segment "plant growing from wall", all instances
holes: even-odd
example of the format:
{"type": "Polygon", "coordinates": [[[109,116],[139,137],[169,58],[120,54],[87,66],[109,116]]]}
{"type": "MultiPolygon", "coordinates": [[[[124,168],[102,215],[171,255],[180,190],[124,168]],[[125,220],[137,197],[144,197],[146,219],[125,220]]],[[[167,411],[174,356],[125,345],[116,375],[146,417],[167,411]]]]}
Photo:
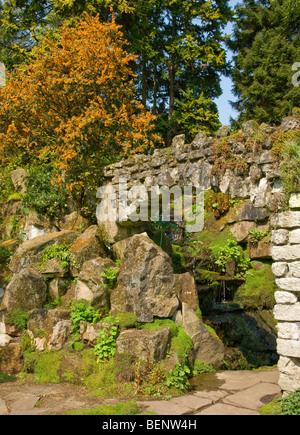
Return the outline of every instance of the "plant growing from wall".
{"type": "Polygon", "coordinates": [[[54,245],[46,247],[44,251],[43,250],[42,260],[40,264],[39,265],[40,270],[42,270],[46,267],[47,262],[53,259],[58,259],[61,265],[62,269],[66,269],[68,266],[72,266],[76,267],[76,264],[70,252],[70,248],[71,246],[67,244],[54,244],[54,245]]]}

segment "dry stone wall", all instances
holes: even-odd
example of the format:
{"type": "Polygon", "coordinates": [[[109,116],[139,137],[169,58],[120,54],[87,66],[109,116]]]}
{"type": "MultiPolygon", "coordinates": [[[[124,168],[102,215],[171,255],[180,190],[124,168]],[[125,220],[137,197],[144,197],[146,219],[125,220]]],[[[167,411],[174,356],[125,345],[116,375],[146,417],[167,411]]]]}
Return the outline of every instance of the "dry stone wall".
{"type": "Polygon", "coordinates": [[[278,322],[277,328],[278,330],[277,351],[280,356],[278,366],[280,373],[279,383],[283,391],[287,393],[294,391],[300,387],[300,194],[293,194],[290,200],[289,206],[290,210],[279,214],[273,218],[272,249],[273,264],[272,268],[275,275],[277,277],[276,282],[280,290],[275,293],[276,303],[274,310],[274,315],[278,322]]]}
{"type": "Polygon", "coordinates": [[[276,304],[273,314],[278,322],[278,334],[277,349],[280,357],[278,365],[280,372],[280,385],[283,391],[287,393],[300,388],[300,194],[291,196],[289,211],[280,212],[285,196],[280,180],[280,171],[272,156],[273,143],[271,138],[276,137],[276,133],[287,132],[300,128],[299,118],[290,117],[284,119],[282,125],[277,129],[263,124],[257,129],[251,121],[244,124],[242,130],[235,135],[228,137],[228,130],[224,126],[216,138],[207,137],[201,132],[190,145],[186,145],[184,135],[176,137],[169,149],[155,150],[153,155],[138,155],[107,168],[105,174],[107,184],[116,188],[121,177],[128,179],[128,189],[135,185],[143,184],[148,190],[153,186],[166,186],[170,188],[175,185],[183,187],[189,184],[229,195],[233,198],[245,199],[244,206],[236,216],[234,208],[231,213],[233,226],[239,228],[238,235],[245,226],[247,235],[255,222],[264,221],[272,225],[272,253],[267,253],[266,258],[273,258],[273,270],[279,290],[276,294],[276,304]]]}

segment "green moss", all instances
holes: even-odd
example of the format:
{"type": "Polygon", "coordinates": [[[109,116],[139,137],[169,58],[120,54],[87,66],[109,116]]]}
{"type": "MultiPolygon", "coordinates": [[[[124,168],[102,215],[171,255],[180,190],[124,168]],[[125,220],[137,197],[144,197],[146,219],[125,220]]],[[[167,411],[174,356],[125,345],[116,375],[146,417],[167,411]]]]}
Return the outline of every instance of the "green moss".
{"type": "Polygon", "coordinates": [[[24,358],[24,364],[23,371],[28,374],[34,374],[35,380],[38,383],[52,383],[57,384],[61,382],[58,372],[60,368],[62,359],[62,354],[59,352],[49,352],[51,351],[39,352],[36,351],[31,353],[25,353],[24,358]]]}
{"type": "Polygon", "coordinates": [[[22,331],[26,329],[27,328],[28,314],[28,313],[20,309],[16,309],[11,312],[7,315],[5,319],[5,323],[8,325],[17,327],[18,329],[22,331]]]}
{"type": "Polygon", "coordinates": [[[216,340],[222,343],[221,339],[218,336],[215,330],[210,326],[206,324],[204,324],[205,328],[214,336],[215,339],[216,337],[216,340]]]}
{"type": "Polygon", "coordinates": [[[116,405],[112,406],[102,405],[96,408],[92,409],[81,409],[67,412],[62,415],[140,415],[138,407],[135,401],[120,403],[116,405]]]}
{"type": "Polygon", "coordinates": [[[172,258],[173,262],[173,266],[174,272],[179,274],[183,272],[185,269],[186,265],[185,256],[182,251],[182,247],[178,245],[172,245],[172,249],[173,253],[172,258]]]}
{"type": "Polygon", "coordinates": [[[153,323],[149,323],[143,324],[141,325],[141,329],[145,329],[150,330],[160,329],[169,328],[171,333],[171,337],[173,337],[177,336],[179,329],[179,328],[172,320],[168,319],[155,319],[153,323]]]}
{"type": "Polygon", "coordinates": [[[127,330],[125,329],[137,328],[138,324],[137,320],[137,316],[136,314],[132,312],[127,312],[129,313],[121,313],[118,315],[119,321],[119,325],[120,331],[127,330]]]}
{"type": "Polygon", "coordinates": [[[273,274],[271,264],[262,264],[262,267],[258,270],[253,269],[247,273],[246,278],[246,283],[239,287],[234,297],[234,301],[240,303],[249,308],[263,308],[272,309],[275,304],[275,299],[274,294],[278,289],[275,282],[275,278],[273,274]]]}
{"type": "Polygon", "coordinates": [[[194,362],[194,364],[193,375],[196,376],[200,374],[207,373],[211,373],[215,372],[215,369],[210,365],[208,365],[201,361],[197,359],[194,362]]]}
{"type": "Polygon", "coordinates": [[[183,366],[186,365],[187,361],[188,358],[190,353],[193,352],[194,347],[192,339],[188,336],[182,327],[178,327],[178,332],[177,336],[173,337],[171,341],[171,347],[170,351],[174,351],[176,352],[180,362],[183,366]]]}

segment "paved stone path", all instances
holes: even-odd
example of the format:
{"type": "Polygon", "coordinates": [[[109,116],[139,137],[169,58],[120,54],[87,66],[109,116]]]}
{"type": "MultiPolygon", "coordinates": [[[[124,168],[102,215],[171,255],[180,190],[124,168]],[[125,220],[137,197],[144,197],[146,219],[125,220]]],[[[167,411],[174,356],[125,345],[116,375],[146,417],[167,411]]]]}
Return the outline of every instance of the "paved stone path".
{"type": "Polygon", "coordinates": [[[280,394],[281,390],[278,384],[278,373],[277,369],[260,372],[244,371],[228,371],[201,375],[196,378],[193,383],[196,390],[185,396],[174,398],[169,401],[158,401],[138,402],[148,411],[152,411],[160,415],[259,415],[258,409],[267,404],[276,396],[280,394]]]}
{"type": "MultiPolygon", "coordinates": [[[[194,380],[194,389],[189,394],[166,401],[146,401],[138,402],[139,406],[146,411],[151,411],[161,415],[259,415],[258,409],[272,400],[277,395],[281,393],[278,384],[278,371],[275,369],[258,373],[249,371],[231,372],[223,372],[201,375],[194,380]]],[[[60,413],[73,409],[96,407],[103,403],[110,405],[116,404],[117,400],[108,400],[104,401],[98,398],[87,397],[88,392],[85,388],[75,387],[68,384],[55,385],[51,384],[42,385],[18,382],[0,383],[0,415],[41,415],[49,413],[60,413]]]]}

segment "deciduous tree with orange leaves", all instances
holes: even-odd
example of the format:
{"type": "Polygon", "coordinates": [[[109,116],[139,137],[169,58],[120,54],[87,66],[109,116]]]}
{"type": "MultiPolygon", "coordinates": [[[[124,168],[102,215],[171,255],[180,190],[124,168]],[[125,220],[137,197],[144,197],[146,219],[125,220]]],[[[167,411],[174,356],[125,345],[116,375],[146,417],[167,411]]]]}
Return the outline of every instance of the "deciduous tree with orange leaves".
{"type": "Polygon", "coordinates": [[[17,162],[19,166],[33,163],[39,161],[55,163],[62,177],[66,178],[70,185],[83,178],[82,174],[99,175],[99,169],[104,163],[139,152],[143,152],[161,139],[153,133],[154,116],[145,110],[141,103],[136,100],[133,74],[130,68],[136,57],[126,51],[126,44],[120,28],[114,21],[103,23],[97,18],[85,14],[83,20],[73,28],[63,27],[60,39],[56,44],[47,39],[33,50],[31,63],[7,77],[7,86],[0,90],[0,157],[2,164],[17,162]]]}

